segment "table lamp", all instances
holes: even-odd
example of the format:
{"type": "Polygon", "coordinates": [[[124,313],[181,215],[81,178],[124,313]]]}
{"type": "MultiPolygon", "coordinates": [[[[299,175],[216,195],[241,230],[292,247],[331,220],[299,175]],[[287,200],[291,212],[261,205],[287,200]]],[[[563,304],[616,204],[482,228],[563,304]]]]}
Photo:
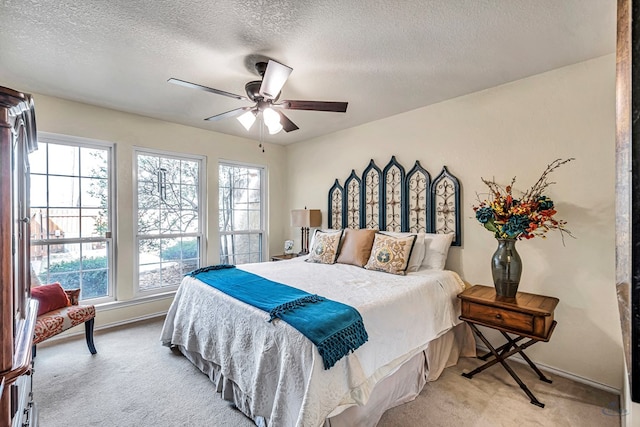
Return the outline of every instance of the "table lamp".
{"type": "Polygon", "coordinates": [[[291,226],[297,227],[301,227],[301,250],[297,255],[305,255],[309,253],[308,243],[309,245],[309,227],[317,227],[321,226],[321,211],[318,209],[307,209],[305,206],[305,209],[297,209],[291,211],[291,226]]]}

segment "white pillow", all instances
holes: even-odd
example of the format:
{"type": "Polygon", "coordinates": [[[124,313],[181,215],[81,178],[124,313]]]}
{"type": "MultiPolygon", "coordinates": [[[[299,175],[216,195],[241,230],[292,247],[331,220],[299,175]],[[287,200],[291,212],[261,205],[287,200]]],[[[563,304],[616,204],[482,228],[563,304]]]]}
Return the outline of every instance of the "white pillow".
{"type": "Polygon", "coordinates": [[[410,257],[408,266],[406,270],[407,273],[417,271],[421,268],[421,264],[423,259],[425,255],[425,233],[421,232],[420,233],[404,232],[381,231],[381,233],[394,237],[405,237],[413,235],[417,235],[410,257]]]}
{"type": "Polygon", "coordinates": [[[424,244],[425,254],[420,269],[443,270],[445,266],[449,248],[451,245],[454,237],[454,233],[441,234],[425,233],[424,244]]]}

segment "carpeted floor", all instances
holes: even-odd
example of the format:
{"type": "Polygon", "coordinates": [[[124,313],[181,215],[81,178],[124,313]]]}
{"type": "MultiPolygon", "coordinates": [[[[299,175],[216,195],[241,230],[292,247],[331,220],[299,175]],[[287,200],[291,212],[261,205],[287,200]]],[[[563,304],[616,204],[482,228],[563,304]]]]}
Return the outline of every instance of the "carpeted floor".
{"type": "MultiPolygon", "coordinates": [[[[96,332],[95,341],[99,353],[92,357],[81,337],[39,345],[36,359],[34,381],[34,397],[40,412],[40,425],[44,427],[79,426],[155,427],[174,426],[253,426],[250,421],[215,394],[209,379],[178,353],[160,345],[159,341],[162,319],[158,319],[96,332]]],[[[542,383],[526,366],[515,363],[510,364],[539,399],[547,405],[544,409],[532,405],[522,391],[501,367],[495,366],[470,380],[459,375],[482,363],[475,359],[462,359],[458,365],[446,370],[439,380],[428,384],[416,400],[387,411],[378,425],[382,427],[469,426],[620,426],[618,396],[552,375],[553,384],[542,383]]]]}

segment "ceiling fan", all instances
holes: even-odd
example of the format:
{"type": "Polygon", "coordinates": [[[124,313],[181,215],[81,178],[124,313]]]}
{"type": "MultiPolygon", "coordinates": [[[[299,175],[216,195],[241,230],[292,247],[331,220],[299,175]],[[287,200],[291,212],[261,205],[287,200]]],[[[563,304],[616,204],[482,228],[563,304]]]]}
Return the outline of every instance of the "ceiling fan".
{"type": "Polygon", "coordinates": [[[173,78],[168,79],[168,82],[186,87],[197,89],[240,100],[253,101],[256,105],[237,108],[229,111],[206,118],[205,120],[215,121],[236,116],[246,130],[250,129],[258,116],[262,114],[263,121],[268,128],[270,134],[275,134],[283,130],[290,132],[299,129],[280,109],[337,112],[345,113],[349,103],[345,102],[286,100],[277,103],[281,90],[293,69],[270,59],[268,62],[256,62],[255,69],[263,80],[250,81],[245,85],[246,97],[228,92],[173,78]]]}

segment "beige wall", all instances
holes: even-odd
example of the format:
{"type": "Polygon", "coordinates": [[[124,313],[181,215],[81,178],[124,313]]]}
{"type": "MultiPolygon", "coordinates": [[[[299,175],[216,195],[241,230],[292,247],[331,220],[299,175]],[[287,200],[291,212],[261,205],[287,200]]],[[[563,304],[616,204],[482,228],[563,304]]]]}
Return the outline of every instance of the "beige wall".
{"type": "MultiPolygon", "coordinates": [[[[286,202],[284,150],[282,146],[267,144],[263,154],[255,141],[152,119],[145,117],[35,94],[38,131],[95,139],[115,143],[116,148],[117,230],[116,240],[117,250],[116,277],[118,301],[132,301],[134,297],[134,261],[133,176],[133,147],[142,147],[181,153],[190,153],[206,156],[208,214],[206,235],[207,255],[206,264],[213,264],[219,261],[217,204],[218,200],[217,171],[219,159],[245,162],[266,167],[269,196],[268,205],[269,212],[268,235],[274,237],[268,239],[269,253],[281,253],[283,236],[289,229],[284,207],[286,202]]],[[[99,309],[96,320],[97,326],[121,322],[166,311],[172,299],[171,295],[164,299],[120,308],[99,309]]]]}
{"type": "MultiPolygon", "coordinates": [[[[479,177],[493,178],[505,184],[517,175],[516,188],[524,190],[535,182],[548,163],[557,158],[576,157],[574,161],[557,170],[551,178],[558,183],[549,189],[549,194],[556,203],[560,218],[566,219],[576,239],[565,239],[565,247],[558,233],[550,233],[549,238],[518,242],[517,247],[524,264],[520,290],[554,296],[561,300],[556,312],[558,326],[550,343],[534,345],[528,352],[533,359],[549,366],[616,388],[621,388],[622,368],[621,336],[615,291],[614,188],[615,159],[614,154],[615,119],[614,114],[615,56],[610,55],[514,82],[287,147],[290,208],[321,208],[326,226],[327,192],[336,177],[343,183],[353,168],[359,175],[372,158],[383,167],[394,154],[400,163],[409,169],[417,159],[435,177],[444,165],[462,182],[463,247],[450,249],[448,267],[460,273],[468,282],[491,284],[489,260],[497,245],[492,236],[475,221],[471,207],[476,201],[476,192],[486,191],[479,177]]],[[[290,237],[300,240],[298,230],[290,229],[290,237]]]]}
{"type": "MultiPolygon", "coordinates": [[[[547,163],[556,158],[573,157],[577,160],[559,169],[552,177],[557,183],[548,191],[576,238],[566,240],[564,247],[559,235],[552,233],[549,238],[518,242],[518,249],[525,265],[520,290],[556,296],[561,300],[555,314],[559,324],[550,343],[536,345],[527,351],[537,362],[616,388],[621,388],[622,368],[621,336],[614,287],[614,104],[615,56],[610,55],[406,113],[316,139],[284,147],[268,145],[263,155],[253,141],[35,94],[38,128],[43,131],[116,142],[117,165],[118,245],[117,281],[119,301],[133,300],[132,150],[134,146],[207,155],[208,199],[207,263],[217,263],[217,159],[236,160],[267,166],[269,191],[269,254],[281,253],[284,238],[294,238],[299,249],[300,230],[289,226],[288,209],[304,207],[322,209],[326,225],[327,191],[337,177],[342,183],[353,168],[360,174],[371,158],[383,167],[393,155],[408,168],[417,160],[435,176],[444,164],[462,183],[463,247],[450,250],[448,266],[469,282],[491,284],[489,260],[496,246],[491,234],[476,224],[471,207],[476,202],[476,192],[485,191],[479,177],[493,177],[505,183],[517,175],[517,188],[525,189],[535,182],[547,163]]],[[[102,325],[166,311],[169,299],[98,312],[97,324],[102,325]]]]}

